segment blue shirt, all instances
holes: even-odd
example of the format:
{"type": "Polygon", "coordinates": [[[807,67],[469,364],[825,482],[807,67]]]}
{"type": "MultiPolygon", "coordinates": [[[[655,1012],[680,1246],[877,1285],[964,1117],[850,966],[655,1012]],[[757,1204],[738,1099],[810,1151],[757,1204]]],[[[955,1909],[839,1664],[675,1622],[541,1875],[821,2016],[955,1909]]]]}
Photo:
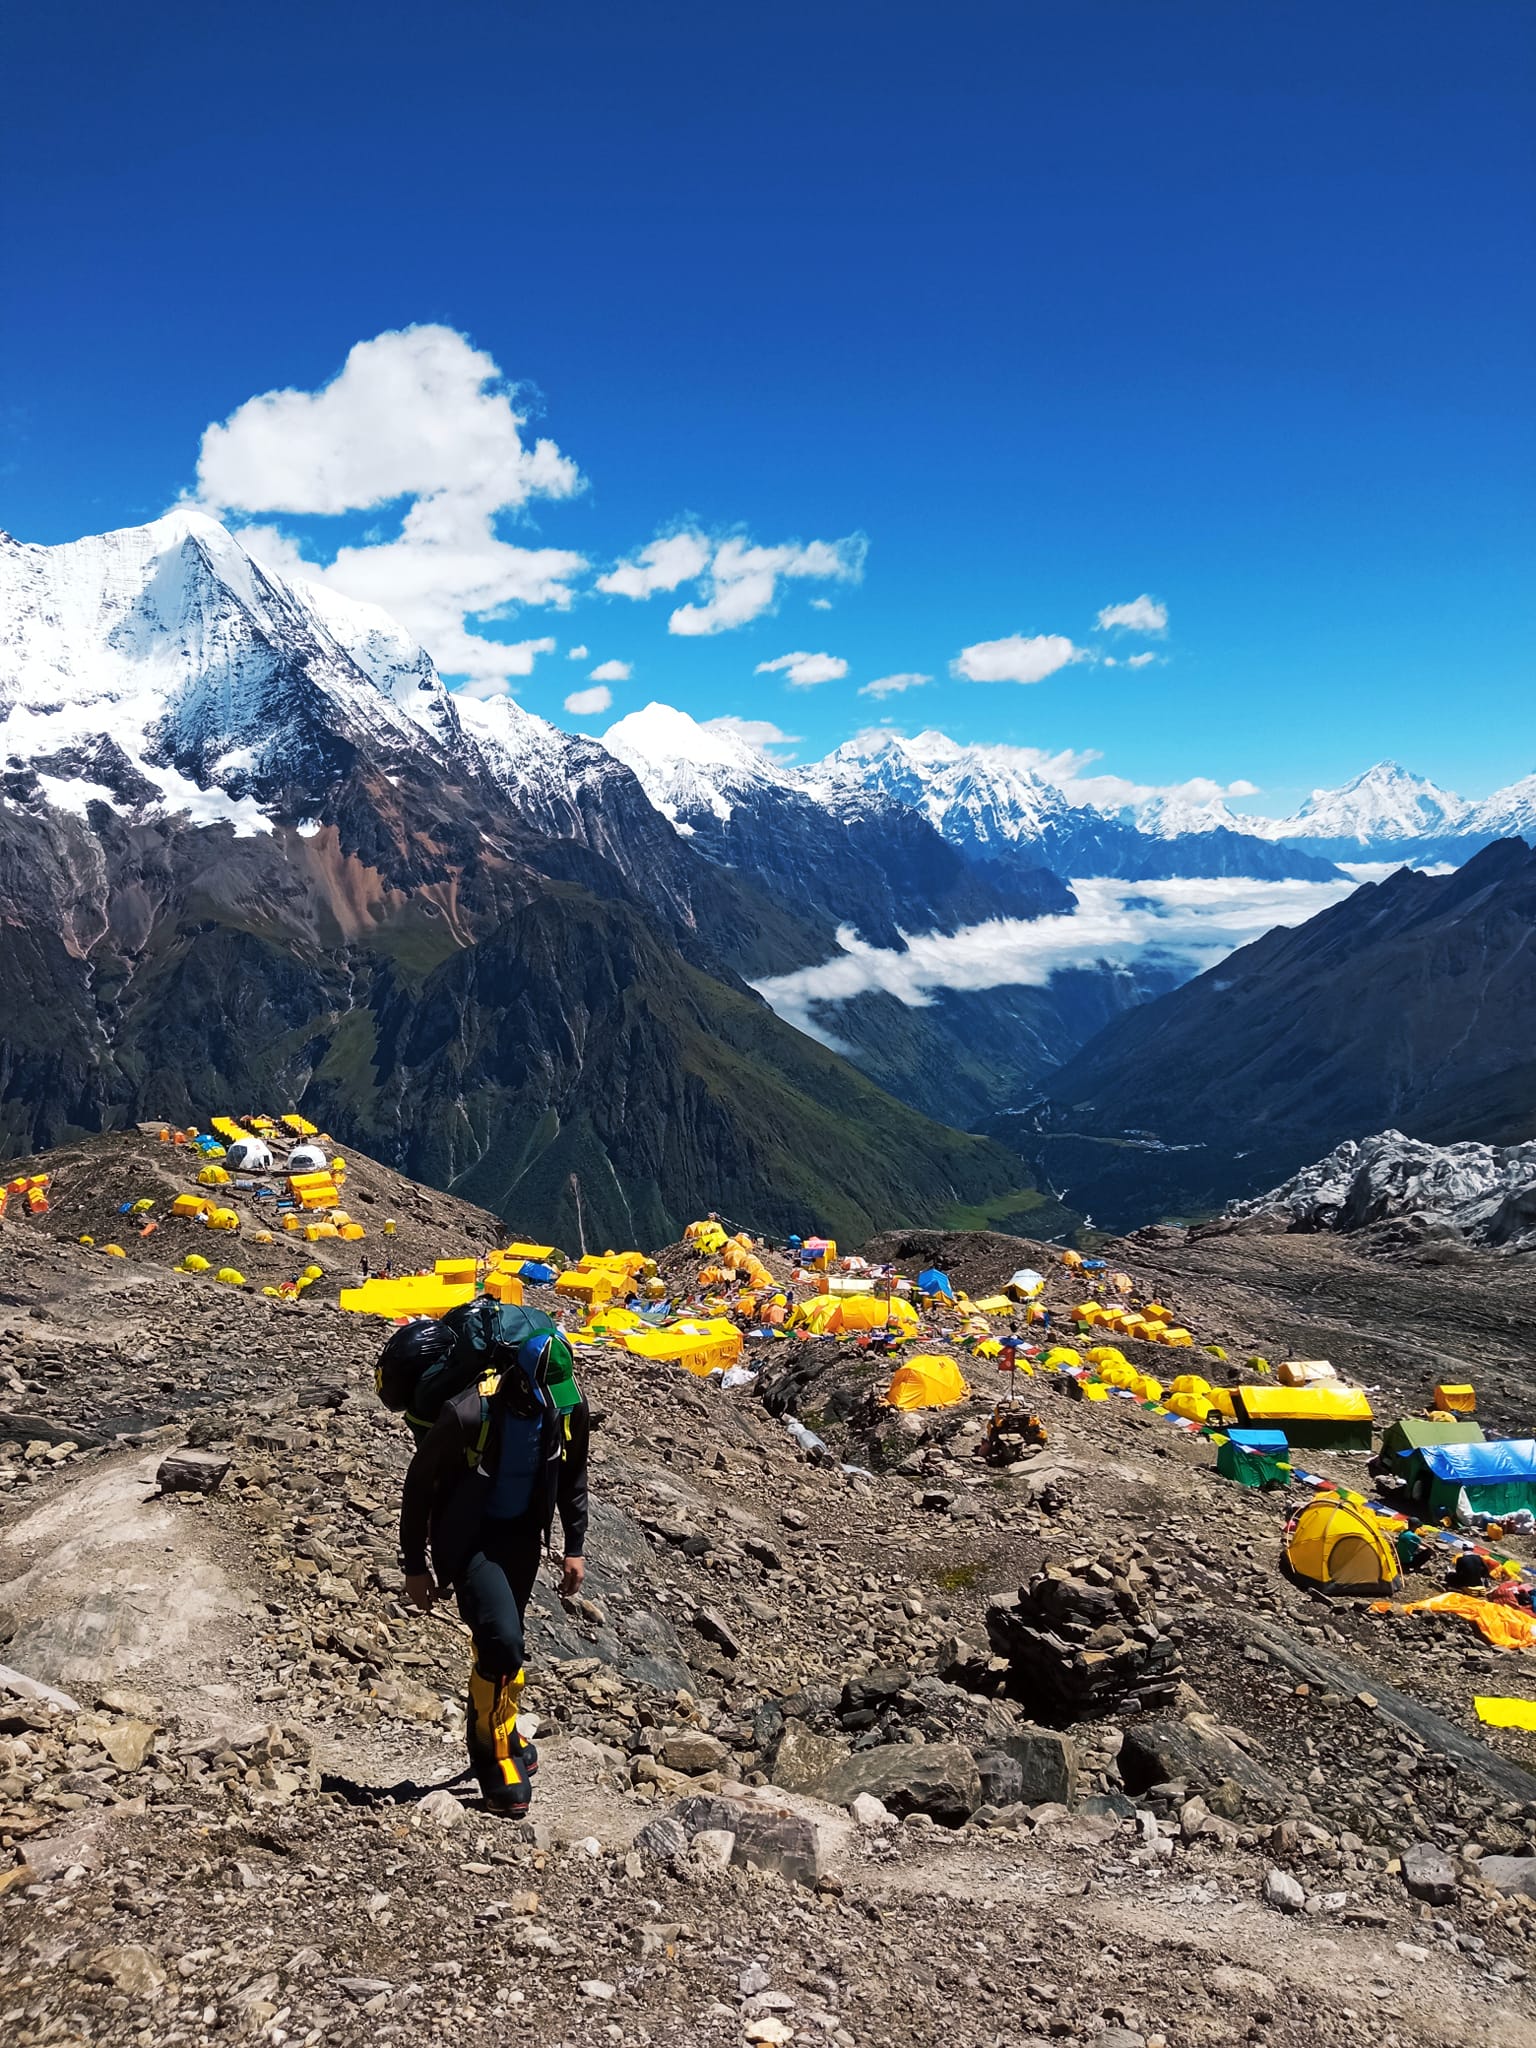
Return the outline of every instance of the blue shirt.
{"type": "Polygon", "coordinates": [[[533,1502],[534,1488],[540,1465],[544,1395],[535,1388],[540,1404],[540,1411],[529,1417],[521,1417],[504,1410],[502,1414],[498,1457],[485,1512],[495,1520],[516,1520],[527,1514],[533,1502]]]}

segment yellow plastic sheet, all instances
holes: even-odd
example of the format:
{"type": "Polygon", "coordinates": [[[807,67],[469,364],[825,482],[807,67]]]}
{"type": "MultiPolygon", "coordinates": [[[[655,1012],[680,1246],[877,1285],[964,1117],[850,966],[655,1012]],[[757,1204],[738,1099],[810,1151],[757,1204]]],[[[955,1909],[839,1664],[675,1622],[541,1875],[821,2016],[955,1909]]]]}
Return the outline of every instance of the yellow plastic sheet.
{"type": "Polygon", "coordinates": [[[1499,1727],[1512,1727],[1536,1731],[1536,1701],[1499,1696],[1474,1696],[1474,1705],[1479,1718],[1487,1725],[1499,1727]]]}

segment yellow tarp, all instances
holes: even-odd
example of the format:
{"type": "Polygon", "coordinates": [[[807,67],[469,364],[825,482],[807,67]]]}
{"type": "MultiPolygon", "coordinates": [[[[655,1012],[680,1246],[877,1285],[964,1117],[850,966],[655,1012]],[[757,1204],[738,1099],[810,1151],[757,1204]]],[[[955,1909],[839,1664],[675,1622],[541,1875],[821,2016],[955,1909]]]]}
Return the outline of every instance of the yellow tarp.
{"type": "Polygon", "coordinates": [[[953,1358],[946,1356],[921,1354],[907,1360],[894,1372],[884,1398],[889,1405],[903,1410],[952,1405],[966,1398],[970,1390],[953,1358]]]}
{"type": "Polygon", "coordinates": [[[535,1245],[521,1242],[517,1242],[502,1248],[501,1256],[510,1261],[530,1261],[536,1263],[547,1263],[554,1254],[555,1247],[548,1245],[535,1245]]]}
{"type": "Polygon", "coordinates": [[[298,1114],[284,1114],[280,1121],[290,1131],[302,1138],[312,1137],[318,1134],[316,1126],[298,1114]]]}
{"type": "Polygon", "coordinates": [[[1499,1727],[1512,1727],[1536,1731],[1536,1701],[1499,1696],[1474,1696],[1474,1707],[1480,1719],[1487,1725],[1499,1727]]]}
{"type": "Polygon", "coordinates": [[[739,1356],[743,1347],[743,1336],[736,1327],[723,1319],[712,1318],[668,1327],[661,1330],[625,1335],[622,1340],[625,1350],[650,1361],[674,1364],[703,1378],[716,1369],[729,1367],[739,1356]]]}
{"type": "Polygon", "coordinates": [[[229,1117],[220,1116],[210,1119],[210,1127],[214,1132],[232,1142],[239,1141],[247,1135],[239,1124],[229,1117]]]}
{"type": "Polygon", "coordinates": [[[343,1310],[384,1316],[393,1319],[425,1315],[438,1316],[474,1298],[474,1285],[448,1285],[434,1274],[393,1279],[372,1278],[359,1287],[341,1290],[340,1305],[343,1310]]]}
{"type": "Polygon", "coordinates": [[[1301,1388],[1244,1386],[1240,1391],[1244,1410],[1251,1423],[1282,1423],[1287,1419],[1372,1420],[1372,1410],[1368,1399],[1362,1391],[1335,1382],[1301,1388]]]}

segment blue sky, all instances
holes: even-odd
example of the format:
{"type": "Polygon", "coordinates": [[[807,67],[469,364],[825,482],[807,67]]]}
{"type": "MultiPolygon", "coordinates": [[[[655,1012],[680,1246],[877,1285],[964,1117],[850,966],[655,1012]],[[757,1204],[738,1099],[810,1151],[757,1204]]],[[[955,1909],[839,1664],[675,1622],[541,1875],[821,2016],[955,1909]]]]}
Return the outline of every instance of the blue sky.
{"type": "Polygon", "coordinates": [[[396,541],[407,512],[459,522],[427,552],[370,556],[358,578],[458,646],[460,587],[420,588],[476,519],[495,547],[580,557],[585,569],[541,574],[497,554],[489,584],[573,595],[468,626],[476,638],[555,642],[512,687],[547,716],[604,661],[629,664],[597,726],[651,698],[773,722],[816,753],[881,717],[1057,751],[1099,749],[1105,769],[1149,783],[1252,780],[1269,810],[1390,754],[1474,796],[1536,766],[1532,543],[1536,11],[1500,0],[1102,4],[782,4],[768,15],[695,3],[289,7],[250,14],[205,8],[12,10],[0,55],[12,85],[0,172],[9,314],[0,343],[0,525],[44,543],[152,517],[196,484],[204,431],[264,392],[322,390],[358,343],[420,324],[449,330],[539,395],[522,442],[546,435],[581,476],[529,467],[520,505],[477,478],[466,386],[447,405],[468,473],[405,496],[369,453],[404,435],[403,477],[436,435],[431,390],[332,408],[347,512],[305,512],[271,420],[247,412],[221,486],[273,501],[246,513],[318,559],[396,541]],[[838,542],[837,574],[777,575],[766,607],[722,631],[669,632],[674,613],[711,604],[708,580],[636,600],[594,586],[659,535],[683,531],[711,548],[739,535],[806,571],[838,542]],[[950,671],[1042,667],[1040,651],[961,658],[1012,636],[1069,641],[1076,657],[1035,683],[957,679],[950,671]],[[1097,632],[1098,613],[1146,594],[1167,609],[1165,633],[1097,632]],[[848,673],[804,689],[765,662],[824,653],[848,673]],[[935,680],[879,701],[860,686],[912,672],[935,680]]]}

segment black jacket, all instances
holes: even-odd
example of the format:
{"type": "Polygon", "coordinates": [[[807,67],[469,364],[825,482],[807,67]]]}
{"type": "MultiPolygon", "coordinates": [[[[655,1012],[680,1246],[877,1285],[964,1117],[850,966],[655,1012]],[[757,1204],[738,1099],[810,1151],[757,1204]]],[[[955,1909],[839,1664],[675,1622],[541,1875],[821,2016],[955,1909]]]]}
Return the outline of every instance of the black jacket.
{"type": "MultiPolygon", "coordinates": [[[[494,1394],[487,1403],[475,1386],[446,1403],[412,1460],[403,1485],[399,1541],[406,1574],[425,1572],[429,1542],[433,1568],[441,1585],[454,1584],[477,1547],[480,1524],[497,1469],[504,1410],[494,1394]],[[485,1420],[489,1423],[483,1450],[476,1454],[485,1420]]],[[[541,1433],[540,1467],[528,1516],[529,1526],[546,1540],[558,1508],[567,1557],[583,1555],[588,1518],[588,1460],[590,1416],[585,1399],[565,1414],[547,1407],[541,1433]]]]}

